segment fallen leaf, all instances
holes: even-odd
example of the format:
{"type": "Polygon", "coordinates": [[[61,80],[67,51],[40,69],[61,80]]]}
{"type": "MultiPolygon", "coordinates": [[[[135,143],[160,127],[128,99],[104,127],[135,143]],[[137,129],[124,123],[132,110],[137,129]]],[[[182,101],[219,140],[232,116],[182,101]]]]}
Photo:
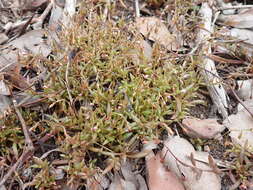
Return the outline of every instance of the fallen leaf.
{"type": "Polygon", "coordinates": [[[21,90],[23,90],[29,88],[30,85],[26,82],[26,80],[23,76],[18,73],[13,73],[9,72],[4,74],[5,77],[4,77],[10,84],[12,86],[21,90]]]}
{"type": "Polygon", "coordinates": [[[239,39],[246,43],[253,44],[253,32],[252,30],[244,29],[233,28],[229,30],[228,35],[230,35],[231,36],[239,39]]]}
{"type": "Polygon", "coordinates": [[[183,180],[184,187],[188,190],[211,190],[209,189],[216,190],[221,190],[221,182],[220,178],[217,174],[213,172],[213,169],[209,165],[202,162],[196,161],[196,166],[194,166],[191,160],[191,157],[195,158],[197,157],[201,157],[205,156],[208,164],[208,153],[195,151],[192,145],[186,140],[177,136],[172,137],[164,142],[164,147],[162,151],[162,155],[164,158],[164,162],[172,172],[176,174],[178,178],[183,180]]]}
{"type": "Polygon", "coordinates": [[[142,189],[143,190],[147,190],[147,187],[145,183],[144,179],[141,179],[141,176],[137,176],[132,170],[132,166],[129,160],[126,161],[121,164],[120,172],[121,170],[122,178],[117,171],[115,174],[111,184],[110,185],[109,190],[138,190],[142,189]]]}
{"type": "Polygon", "coordinates": [[[124,180],[130,182],[138,189],[139,185],[136,177],[132,170],[132,167],[130,162],[128,161],[126,161],[122,163],[121,166],[121,172],[124,178],[124,180]]]}
{"type": "Polygon", "coordinates": [[[49,27],[51,31],[59,32],[61,28],[61,21],[63,13],[63,8],[57,5],[52,8],[50,17],[49,22],[49,27]]]}
{"type": "MultiPolygon", "coordinates": [[[[222,8],[231,7],[233,6],[231,2],[230,4],[230,1],[233,2],[230,0],[218,0],[216,1],[218,5],[218,6],[222,8]]],[[[236,9],[230,9],[226,10],[222,10],[222,13],[226,15],[230,15],[235,13],[236,11],[236,9]]]]}
{"type": "Polygon", "coordinates": [[[12,69],[18,65],[18,51],[16,50],[12,50],[9,48],[7,48],[0,51],[0,72],[5,71],[5,72],[12,69]]]}
{"type": "Polygon", "coordinates": [[[149,61],[153,58],[152,57],[153,50],[150,44],[145,40],[140,40],[139,43],[141,49],[145,59],[148,61],[149,61]]]}
{"type": "MultiPolygon", "coordinates": [[[[252,31],[248,29],[243,29],[233,28],[231,29],[223,29],[220,31],[222,35],[230,36],[234,38],[238,39],[238,43],[237,41],[234,45],[240,49],[242,50],[240,51],[248,57],[251,57],[253,54],[253,33],[252,31]]],[[[231,52],[224,47],[221,47],[219,44],[218,46],[222,53],[227,54],[231,52]]]]}
{"type": "Polygon", "coordinates": [[[253,8],[250,9],[244,12],[234,15],[219,15],[218,21],[220,21],[227,25],[237,28],[252,28],[253,26],[253,8]]]}
{"type": "Polygon", "coordinates": [[[3,184],[1,187],[0,185],[0,190],[6,190],[6,188],[3,184]]]}
{"type": "Polygon", "coordinates": [[[0,95],[0,119],[4,117],[10,109],[10,108],[12,104],[10,98],[6,96],[2,95],[0,95]]]}
{"type": "MultiPolygon", "coordinates": [[[[246,109],[241,105],[238,105],[238,110],[237,114],[230,115],[223,123],[230,131],[229,137],[230,136],[231,137],[233,142],[238,144],[242,146],[242,147],[246,144],[248,144],[250,146],[246,148],[253,147],[253,131],[252,133],[253,127],[253,119],[246,109]]],[[[243,102],[243,103],[252,114],[253,111],[253,100],[251,99],[243,102]]]]}
{"type": "Polygon", "coordinates": [[[8,37],[5,33],[0,33],[0,44],[2,44],[6,42],[9,38],[8,37]]]}
{"type": "Polygon", "coordinates": [[[191,137],[196,138],[211,139],[217,137],[217,135],[221,133],[225,128],[224,126],[218,123],[216,119],[203,119],[203,120],[196,118],[187,118],[182,121],[183,127],[183,129],[186,133],[188,135],[191,137]]]}
{"type": "Polygon", "coordinates": [[[170,33],[168,29],[165,25],[161,20],[155,17],[141,17],[136,19],[136,27],[139,32],[144,36],[150,40],[154,41],[166,47],[167,49],[172,50],[178,50],[179,46],[180,45],[176,42],[176,38],[170,33]]]}
{"type": "Polygon", "coordinates": [[[46,4],[50,1],[48,0],[26,0],[24,1],[19,1],[21,2],[19,6],[18,6],[21,11],[22,9],[23,13],[23,14],[27,12],[28,11],[34,11],[41,7],[46,6],[46,4]]]}
{"type": "Polygon", "coordinates": [[[239,97],[240,98],[244,100],[251,99],[253,96],[253,79],[248,79],[250,80],[237,80],[238,90],[236,90],[236,92],[239,97]]]}
{"type": "Polygon", "coordinates": [[[154,153],[151,153],[147,155],[145,159],[146,163],[147,173],[147,179],[149,190],[172,190],[170,189],[177,190],[183,190],[185,189],[182,183],[178,177],[172,172],[166,168],[165,167],[162,162],[162,159],[159,152],[155,157],[154,153]]]}
{"type": "Polygon", "coordinates": [[[35,10],[36,9],[40,7],[44,4],[48,3],[50,1],[48,0],[33,0],[31,4],[31,8],[32,6],[35,10]]]}
{"type": "Polygon", "coordinates": [[[144,177],[139,174],[138,175],[137,173],[136,178],[139,184],[139,189],[137,190],[148,190],[148,189],[145,179],[143,178],[144,177]]]}
{"type": "Polygon", "coordinates": [[[4,80],[0,80],[0,94],[3,95],[7,95],[5,96],[11,95],[11,93],[9,87],[5,84],[4,80]]]}
{"type": "Polygon", "coordinates": [[[137,47],[135,49],[131,49],[128,53],[129,56],[135,64],[139,65],[142,59],[143,61],[143,59],[147,61],[147,62],[151,61],[152,57],[153,50],[150,44],[146,41],[142,39],[141,39],[137,41],[136,44],[137,47]]]}
{"type": "Polygon", "coordinates": [[[20,73],[21,68],[20,65],[16,64],[15,64],[11,67],[7,68],[2,74],[5,81],[8,81],[9,88],[11,91],[12,87],[13,87],[17,88],[21,90],[27,89],[30,85],[26,80],[20,73]]]}
{"type": "MultiPolygon", "coordinates": [[[[111,184],[110,185],[109,190],[126,190],[125,187],[126,189],[124,181],[121,177],[120,179],[120,177],[117,171],[114,175],[114,177],[111,184]]],[[[130,188],[132,188],[132,185],[130,185],[130,188]]]]}
{"type": "Polygon", "coordinates": [[[36,54],[41,54],[45,57],[47,57],[51,52],[51,48],[49,44],[51,39],[46,30],[41,29],[39,30],[33,30],[28,32],[16,39],[5,45],[7,46],[11,46],[19,49],[22,54],[27,54],[31,53],[36,54]]]}

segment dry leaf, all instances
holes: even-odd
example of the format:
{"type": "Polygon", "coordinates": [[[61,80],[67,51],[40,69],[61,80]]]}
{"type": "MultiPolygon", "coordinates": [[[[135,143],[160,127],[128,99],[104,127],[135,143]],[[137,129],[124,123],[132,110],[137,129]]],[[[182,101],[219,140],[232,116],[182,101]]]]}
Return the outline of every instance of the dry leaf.
{"type": "MultiPolygon", "coordinates": [[[[235,44],[242,50],[242,51],[246,56],[251,57],[253,54],[253,32],[251,30],[245,29],[231,28],[233,29],[225,29],[221,30],[222,35],[232,36],[233,37],[238,39],[240,41],[235,44]]],[[[224,47],[222,48],[225,50],[224,54],[229,53],[229,51],[227,53],[226,51],[224,47]]]]}
{"type": "Polygon", "coordinates": [[[5,96],[11,95],[11,93],[9,87],[5,84],[4,80],[0,80],[0,95],[7,95],[5,96]]]}
{"type": "MultiPolygon", "coordinates": [[[[231,7],[233,6],[232,3],[229,2],[232,0],[218,0],[216,1],[218,5],[220,8],[231,7]]],[[[226,10],[223,10],[222,13],[226,15],[230,15],[235,13],[236,10],[234,9],[230,9],[226,10]]]]}
{"type": "Polygon", "coordinates": [[[148,61],[149,61],[153,58],[152,57],[153,50],[151,46],[148,42],[144,40],[140,40],[139,44],[142,51],[145,59],[148,61]]]}
{"type": "Polygon", "coordinates": [[[252,28],[253,26],[253,8],[250,9],[244,12],[240,13],[236,15],[219,15],[218,21],[222,21],[224,24],[237,28],[252,28]]]}
{"type": "Polygon", "coordinates": [[[149,190],[183,190],[185,189],[182,183],[178,177],[172,172],[167,169],[166,169],[161,160],[163,160],[162,159],[159,152],[156,156],[152,153],[148,154],[145,159],[146,160],[147,176],[147,178],[149,190]]]}
{"type": "Polygon", "coordinates": [[[63,13],[63,8],[59,6],[58,7],[57,5],[53,7],[51,13],[49,21],[49,27],[51,31],[53,31],[58,32],[61,28],[61,21],[63,13]]]}
{"type": "Polygon", "coordinates": [[[142,39],[141,39],[137,41],[136,44],[137,47],[135,49],[131,49],[128,53],[133,62],[137,64],[137,66],[140,62],[141,64],[141,61],[144,57],[144,60],[149,61],[151,61],[153,52],[153,50],[150,44],[146,41],[142,39]]]}
{"type": "Polygon", "coordinates": [[[144,177],[139,174],[138,173],[136,177],[139,184],[139,189],[137,190],[148,190],[148,189],[145,179],[143,178],[144,177]]]}
{"type": "Polygon", "coordinates": [[[7,46],[11,46],[19,49],[21,53],[27,54],[25,53],[41,54],[45,57],[47,57],[51,52],[51,48],[49,44],[51,39],[48,35],[46,31],[47,30],[40,29],[42,30],[33,30],[23,35],[7,44],[7,46]]]}
{"type": "Polygon", "coordinates": [[[0,55],[0,70],[3,71],[7,71],[12,69],[18,65],[18,50],[12,50],[8,48],[7,48],[3,50],[1,50],[0,55]]]}
{"type": "Polygon", "coordinates": [[[128,184],[129,189],[126,188],[126,184],[127,185],[124,180],[120,177],[118,173],[116,172],[113,179],[111,184],[110,185],[109,190],[128,190],[132,189],[130,190],[134,189],[135,190],[133,186],[133,184],[128,184]]]}
{"type": "Polygon", "coordinates": [[[31,7],[33,7],[33,9],[36,9],[40,7],[49,2],[49,0],[33,0],[31,4],[31,7]]]}
{"type": "Polygon", "coordinates": [[[196,161],[196,166],[193,165],[191,159],[191,153],[193,158],[205,156],[204,160],[207,160],[208,164],[208,153],[195,151],[192,145],[186,140],[177,136],[176,136],[164,142],[164,147],[162,151],[162,155],[164,156],[164,163],[168,166],[170,170],[176,174],[178,178],[184,179],[183,183],[186,189],[187,190],[208,190],[212,189],[213,190],[221,190],[221,181],[219,176],[213,172],[212,173],[213,169],[211,167],[204,163],[196,161]]]}
{"type": "Polygon", "coordinates": [[[29,88],[30,85],[22,75],[20,75],[20,71],[21,67],[17,64],[15,64],[11,67],[7,68],[5,72],[3,72],[3,75],[6,82],[7,80],[9,84],[9,88],[11,91],[12,87],[13,87],[17,88],[21,90],[23,90],[29,88]]]}
{"type": "Polygon", "coordinates": [[[40,7],[48,3],[49,0],[25,0],[21,1],[17,1],[20,2],[20,3],[21,4],[17,3],[15,4],[17,5],[19,4],[19,6],[18,6],[19,8],[20,9],[25,12],[28,11],[34,11],[40,7]]]}
{"type": "Polygon", "coordinates": [[[235,37],[241,40],[246,43],[253,44],[253,32],[252,30],[244,29],[233,28],[229,30],[228,35],[233,36],[231,37],[235,37]]]}
{"type": "Polygon", "coordinates": [[[248,79],[250,80],[237,80],[238,88],[238,90],[236,92],[239,97],[244,100],[251,99],[253,96],[253,79],[248,79]]]}
{"type": "Polygon", "coordinates": [[[21,90],[23,90],[29,88],[30,86],[26,81],[26,79],[18,73],[5,73],[4,76],[5,74],[5,79],[8,80],[8,81],[12,86],[21,90]]]}
{"type": "Polygon", "coordinates": [[[2,44],[6,42],[9,38],[8,37],[5,33],[0,33],[0,44],[2,44]]]}
{"type": "Polygon", "coordinates": [[[161,20],[155,17],[142,17],[136,19],[136,27],[139,32],[143,35],[150,40],[154,41],[166,47],[167,49],[172,50],[178,50],[179,46],[179,45],[176,41],[175,36],[174,36],[170,33],[168,29],[165,25],[161,20]]]}
{"type": "Polygon", "coordinates": [[[110,185],[109,190],[138,190],[142,189],[143,190],[147,190],[147,188],[144,179],[140,179],[142,178],[139,176],[137,178],[137,174],[136,174],[132,171],[132,167],[130,162],[128,161],[123,162],[120,169],[121,170],[122,176],[124,178],[121,178],[118,172],[115,173],[114,178],[111,184],[110,185]]]}
{"type": "Polygon", "coordinates": [[[0,95],[0,119],[3,118],[4,115],[9,111],[12,104],[10,98],[6,96],[2,95],[0,95]]]}
{"type": "Polygon", "coordinates": [[[197,138],[210,139],[214,138],[215,137],[225,129],[225,127],[224,126],[219,124],[216,119],[203,119],[203,120],[196,118],[187,118],[182,121],[184,131],[191,137],[197,138]]]}
{"type": "Polygon", "coordinates": [[[3,184],[1,187],[0,185],[0,190],[7,190],[5,186],[3,184]]]}
{"type": "MultiPolygon", "coordinates": [[[[244,146],[247,142],[250,147],[253,147],[253,131],[252,133],[253,127],[253,119],[246,109],[240,105],[238,105],[238,110],[237,114],[230,115],[223,123],[230,131],[230,134],[229,134],[232,139],[233,142],[243,146],[244,146]]],[[[253,99],[245,101],[243,103],[248,109],[252,114],[253,110],[253,99]]]]}
{"type": "Polygon", "coordinates": [[[138,189],[139,185],[137,179],[135,175],[132,171],[132,167],[130,162],[128,161],[127,161],[121,164],[121,172],[124,178],[124,180],[130,182],[138,189]]]}

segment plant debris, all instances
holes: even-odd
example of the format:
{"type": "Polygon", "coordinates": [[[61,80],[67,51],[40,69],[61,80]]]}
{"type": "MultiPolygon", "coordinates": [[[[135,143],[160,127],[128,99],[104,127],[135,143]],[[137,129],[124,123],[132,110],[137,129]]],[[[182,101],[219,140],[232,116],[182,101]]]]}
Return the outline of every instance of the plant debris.
{"type": "Polygon", "coordinates": [[[80,1],[70,0],[32,0],[0,0],[0,6],[0,189],[42,189],[62,189],[66,190],[89,189],[95,190],[116,189],[128,190],[133,189],[143,190],[168,189],[191,190],[208,189],[252,189],[252,184],[252,107],[252,59],[253,49],[251,20],[252,16],[252,6],[250,2],[214,0],[203,1],[161,0],[80,1]]]}

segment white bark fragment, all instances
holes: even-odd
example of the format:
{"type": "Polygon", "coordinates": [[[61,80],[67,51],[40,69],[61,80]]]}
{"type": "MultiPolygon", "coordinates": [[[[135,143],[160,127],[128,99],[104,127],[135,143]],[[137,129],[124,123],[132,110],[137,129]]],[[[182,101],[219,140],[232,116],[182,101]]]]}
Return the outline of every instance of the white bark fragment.
{"type": "Polygon", "coordinates": [[[76,0],[66,0],[65,3],[64,12],[63,19],[63,23],[65,27],[67,27],[71,26],[71,20],[74,15],[75,15],[76,11],[76,2],[77,4],[76,0]]]}
{"type": "MultiPolygon", "coordinates": [[[[217,107],[219,112],[225,120],[228,116],[227,110],[228,106],[228,97],[225,90],[222,85],[222,82],[219,77],[217,71],[215,67],[214,61],[208,58],[203,58],[203,71],[202,73],[207,84],[209,92],[213,102],[217,107]]],[[[209,42],[211,35],[213,31],[212,19],[213,15],[212,10],[207,2],[206,2],[202,4],[200,11],[200,12],[203,22],[203,26],[200,30],[198,34],[197,39],[199,44],[202,44],[202,54],[205,55],[211,54],[211,42],[209,42]]]]}

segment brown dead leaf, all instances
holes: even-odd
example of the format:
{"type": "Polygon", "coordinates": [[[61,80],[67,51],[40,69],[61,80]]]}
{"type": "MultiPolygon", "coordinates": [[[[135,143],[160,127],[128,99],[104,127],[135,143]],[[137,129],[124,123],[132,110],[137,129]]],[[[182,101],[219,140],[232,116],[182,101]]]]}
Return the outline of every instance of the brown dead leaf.
{"type": "Polygon", "coordinates": [[[25,1],[23,0],[19,7],[24,13],[27,11],[34,11],[43,6],[47,6],[45,5],[50,1],[48,0],[25,0],[25,1]]]}
{"type": "Polygon", "coordinates": [[[37,8],[43,5],[44,4],[49,2],[49,0],[33,0],[31,4],[32,7],[37,8]]]}
{"type": "Polygon", "coordinates": [[[191,137],[196,138],[211,139],[215,137],[225,129],[226,128],[222,125],[218,123],[216,119],[203,119],[203,120],[196,118],[187,118],[182,121],[183,126],[183,130],[191,137]]]}
{"type": "Polygon", "coordinates": [[[20,74],[20,70],[22,68],[18,65],[14,65],[5,72],[3,72],[4,80],[8,82],[9,86],[9,89],[12,89],[13,87],[17,88],[21,90],[27,89],[30,85],[27,82],[25,78],[21,75],[20,74]]]}
{"type": "Polygon", "coordinates": [[[216,190],[221,190],[221,183],[220,178],[213,170],[209,165],[202,162],[196,161],[196,166],[194,166],[191,160],[196,158],[201,158],[201,160],[206,160],[208,164],[208,153],[195,151],[192,145],[186,140],[177,136],[176,136],[169,139],[164,142],[164,147],[162,151],[162,155],[164,158],[164,163],[168,166],[170,170],[176,174],[179,179],[184,179],[183,183],[186,190],[211,190],[209,189],[216,190]]]}
{"type": "Polygon", "coordinates": [[[26,82],[26,80],[23,76],[18,73],[5,73],[4,76],[5,76],[5,80],[7,80],[10,84],[13,87],[17,88],[21,90],[25,90],[25,89],[29,88],[30,85],[26,82]]]}
{"type": "Polygon", "coordinates": [[[253,8],[250,9],[244,12],[234,15],[220,15],[218,21],[222,21],[224,24],[237,28],[252,28],[253,26],[253,8]]]}
{"type": "MultiPolygon", "coordinates": [[[[246,109],[243,106],[239,105],[238,106],[238,110],[237,114],[230,115],[223,123],[230,131],[229,137],[230,136],[231,137],[233,142],[238,144],[244,147],[245,144],[247,144],[250,146],[245,148],[253,147],[253,131],[252,133],[253,127],[253,119],[246,109]]],[[[253,101],[251,98],[250,100],[244,101],[243,104],[247,107],[250,112],[253,112],[253,101]]]]}
{"type": "Polygon", "coordinates": [[[176,42],[176,38],[170,33],[168,29],[165,25],[161,20],[155,17],[139,17],[141,18],[137,18],[136,21],[135,25],[138,31],[143,35],[150,40],[154,41],[166,47],[167,49],[172,50],[176,50],[179,48],[179,44],[176,42]]]}
{"type": "Polygon", "coordinates": [[[145,159],[146,161],[147,175],[147,179],[149,190],[172,190],[170,189],[177,190],[183,190],[185,189],[183,185],[181,180],[172,172],[165,168],[165,167],[161,161],[162,159],[159,152],[156,156],[152,153],[151,153],[147,155],[145,159]]]}

